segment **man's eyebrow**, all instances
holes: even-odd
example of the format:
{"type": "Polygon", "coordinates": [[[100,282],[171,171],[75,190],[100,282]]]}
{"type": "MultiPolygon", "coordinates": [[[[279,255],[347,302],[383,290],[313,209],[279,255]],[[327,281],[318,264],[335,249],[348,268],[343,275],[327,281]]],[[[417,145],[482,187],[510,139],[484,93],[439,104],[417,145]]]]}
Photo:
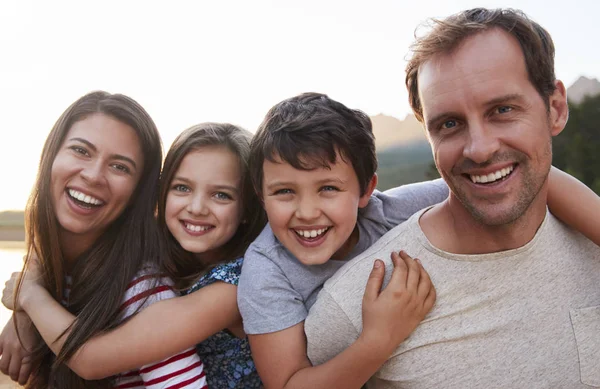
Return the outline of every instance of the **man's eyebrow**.
{"type": "Polygon", "coordinates": [[[524,96],[521,94],[516,93],[512,94],[509,94],[497,97],[487,101],[485,104],[487,106],[497,105],[499,104],[506,103],[512,101],[519,101],[524,99],[524,96]]]}
{"type": "MultiPolygon", "coordinates": [[[[112,154],[110,159],[115,159],[125,161],[129,163],[137,170],[137,166],[134,160],[126,156],[118,154],[112,154]]],[[[94,151],[96,152],[97,150],[96,146],[92,143],[85,139],[83,138],[75,137],[68,140],[72,141],[76,141],[84,144],[94,151]]]]}

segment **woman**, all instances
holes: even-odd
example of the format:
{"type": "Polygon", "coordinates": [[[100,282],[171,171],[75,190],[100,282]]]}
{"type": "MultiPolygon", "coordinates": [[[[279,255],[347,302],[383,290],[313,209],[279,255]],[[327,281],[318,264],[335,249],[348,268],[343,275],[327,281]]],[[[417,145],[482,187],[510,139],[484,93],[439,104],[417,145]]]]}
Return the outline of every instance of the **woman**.
{"type": "Polygon", "coordinates": [[[148,380],[160,380],[166,385],[187,383],[192,387],[203,387],[205,383],[202,365],[193,349],[179,354],[176,362],[158,364],[105,380],[87,381],[79,377],[69,369],[66,363],[89,338],[96,334],[113,328],[151,302],[174,296],[168,281],[155,275],[161,253],[154,213],[157,201],[157,186],[162,160],[161,141],[155,125],[144,109],[130,97],[102,92],[93,92],[80,98],[61,115],[48,137],[43,149],[37,181],[26,210],[28,248],[24,270],[29,261],[38,261],[43,282],[55,300],[60,301],[77,317],[65,335],[64,346],[55,358],[44,343],[40,342],[32,356],[33,373],[27,384],[27,388],[84,388],[120,386],[127,387],[145,387],[148,380]]]}

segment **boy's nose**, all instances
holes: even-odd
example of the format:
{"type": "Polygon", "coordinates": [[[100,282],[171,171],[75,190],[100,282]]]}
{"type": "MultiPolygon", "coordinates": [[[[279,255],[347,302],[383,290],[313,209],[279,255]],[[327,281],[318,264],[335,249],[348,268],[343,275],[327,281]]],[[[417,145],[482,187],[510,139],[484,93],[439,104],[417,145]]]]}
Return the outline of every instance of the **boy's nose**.
{"type": "Polygon", "coordinates": [[[302,199],[298,204],[295,214],[296,218],[303,220],[312,220],[316,219],[320,216],[321,212],[318,202],[314,201],[310,199],[302,199]]]}

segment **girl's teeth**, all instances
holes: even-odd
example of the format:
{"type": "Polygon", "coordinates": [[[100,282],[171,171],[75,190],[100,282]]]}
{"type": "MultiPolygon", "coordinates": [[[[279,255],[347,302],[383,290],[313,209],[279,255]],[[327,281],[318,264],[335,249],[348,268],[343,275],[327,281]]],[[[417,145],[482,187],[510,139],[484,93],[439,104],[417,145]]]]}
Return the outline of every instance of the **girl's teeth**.
{"type": "Polygon", "coordinates": [[[200,226],[187,223],[186,222],[185,226],[187,229],[193,232],[197,232],[209,230],[210,226],[200,226]]]}

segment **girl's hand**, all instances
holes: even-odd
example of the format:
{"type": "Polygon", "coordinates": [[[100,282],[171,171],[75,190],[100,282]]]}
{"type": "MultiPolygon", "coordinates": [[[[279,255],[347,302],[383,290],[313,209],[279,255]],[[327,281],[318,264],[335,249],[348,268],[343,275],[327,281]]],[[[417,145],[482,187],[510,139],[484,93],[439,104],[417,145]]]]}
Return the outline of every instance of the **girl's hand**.
{"type": "Polygon", "coordinates": [[[32,293],[37,287],[43,287],[43,284],[41,280],[41,275],[37,258],[31,258],[27,265],[27,268],[25,272],[16,272],[12,273],[11,278],[5,283],[5,287],[3,291],[2,300],[3,305],[8,309],[13,310],[22,310],[22,306],[27,297],[28,293],[32,293]],[[18,299],[15,303],[14,295],[18,284],[22,276],[23,278],[18,299]]]}
{"type": "Polygon", "coordinates": [[[381,352],[390,355],[400,343],[404,341],[415,329],[433,307],[436,297],[435,289],[427,273],[418,260],[412,258],[401,250],[400,253],[393,252],[390,257],[395,266],[389,283],[382,292],[381,288],[385,272],[384,264],[381,260],[376,260],[365,290],[362,307],[363,329],[361,336],[381,352]]]}
{"type": "Polygon", "coordinates": [[[14,314],[17,318],[18,332],[20,336],[20,341],[17,335],[15,324],[12,317],[6,324],[0,336],[0,372],[11,377],[12,380],[17,382],[21,385],[25,385],[32,371],[31,357],[31,353],[35,345],[40,341],[39,337],[28,316],[24,312],[19,312],[14,314]]]}

